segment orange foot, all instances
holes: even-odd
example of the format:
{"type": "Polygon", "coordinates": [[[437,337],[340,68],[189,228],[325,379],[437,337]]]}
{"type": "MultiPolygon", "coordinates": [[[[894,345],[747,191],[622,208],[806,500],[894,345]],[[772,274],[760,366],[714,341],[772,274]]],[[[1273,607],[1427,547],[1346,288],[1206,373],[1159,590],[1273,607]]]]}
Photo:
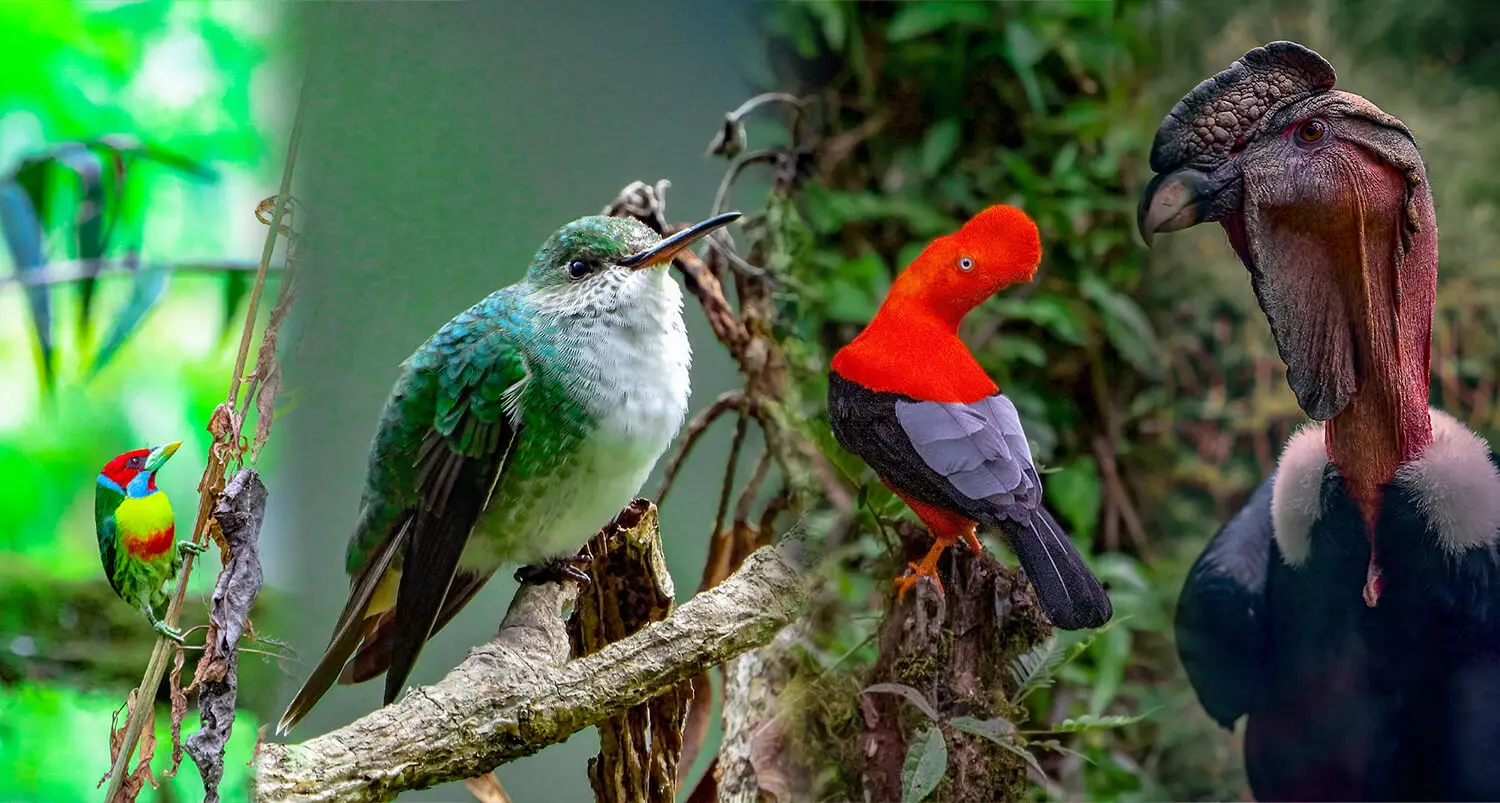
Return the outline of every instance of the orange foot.
{"type": "Polygon", "coordinates": [[[898,600],[903,599],[908,590],[919,582],[923,577],[930,577],[936,586],[940,595],[944,593],[936,568],[939,559],[945,550],[956,543],[956,539],[938,537],[929,551],[920,563],[909,563],[909,570],[907,574],[895,581],[898,588],[898,600]]]}

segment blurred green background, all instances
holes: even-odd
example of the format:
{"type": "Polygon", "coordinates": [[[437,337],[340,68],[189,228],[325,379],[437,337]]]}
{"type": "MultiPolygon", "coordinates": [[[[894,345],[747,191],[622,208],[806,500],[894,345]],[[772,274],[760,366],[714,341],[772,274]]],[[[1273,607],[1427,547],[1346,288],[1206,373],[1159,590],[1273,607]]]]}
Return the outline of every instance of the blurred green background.
{"type": "MultiPolygon", "coordinates": [[[[69,142],[119,134],[162,149],[214,175],[205,181],[141,158],[130,163],[121,204],[108,183],[101,216],[110,237],[106,248],[73,224],[91,213],[71,165],[97,170],[112,152],[72,152],[44,167],[51,180],[42,188],[48,265],[97,256],[118,262],[137,250],[142,269],[99,278],[84,329],[78,326],[84,288],[74,281],[47,290],[55,343],[51,389],[44,389],[40,352],[26,292],[12,281],[15,251],[0,257],[0,533],[0,800],[73,801],[97,798],[96,784],[109,768],[110,716],[140,680],[156,637],[143,617],[113,595],[101,570],[93,524],[94,477],[119,452],[179,439],[185,444],[158,475],[176,509],[179,535],[191,529],[208,441],[206,421],[227,390],[243,314],[243,279],[201,269],[171,275],[163,293],[134,302],[136,289],[156,288],[154,266],[258,261],[266,229],[252,215],[258,200],[275,192],[289,118],[277,4],[152,0],[140,3],[0,3],[0,184],[8,186],[21,162],[69,142]],[[132,309],[147,314],[96,377],[89,368],[108,333],[132,309]]],[[[246,795],[250,751],[259,722],[246,710],[230,741],[224,790],[230,800],[246,795]]],[[[193,576],[183,624],[203,624],[218,560],[212,551],[193,576]]],[[[187,760],[178,776],[141,800],[196,800],[203,794],[196,767],[187,760]]],[[[247,653],[241,667],[245,704],[255,704],[255,689],[271,691],[274,665],[247,653]]],[[[159,709],[155,775],[161,781],[171,753],[165,705],[159,709]]],[[[3,214],[17,224],[15,197],[8,195],[3,214]]],[[[185,735],[197,730],[195,707],[185,723],[185,735]]],[[[257,611],[263,613],[277,592],[271,589],[257,611]]],[[[274,452],[261,465],[274,471],[274,452]]]]}
{"type": "MultiPolygon", "coordinates": [[[[1041,722],[1086,712],[1152,713],[1147,722],[1070,741],[1092,761],[1044,755],[1051,781],[1036,796],[1091,800],[1234,799],[1244,787],[1236,738],[1211,725],[1186,687],[1171,644],[1170,610],[1188,564],[1270,467],[1289,430],[1301,420],[1244,271],[1215,227],[1192,228],[1146,252],[1132,231],[1152,133],[1174,100],[1256,44],[1290,37],[1321,51],[1339,69],[1339,87],[1367,96],[1416,132],[1434,189],[1443,239],[1432,399],[1490,437],[1500,434],[1500,327],[1491,306],[1500,277],[1497,159],[1491,127],[1500,105],[1500,20],[1482,0],[946,2],[783,2],[295,4],[153,0],[138,3],[0,3],[0,172],[60,142],[127,133],[214,169],[217,181],[192,181],[169,169],[142,169],[145,261],[175,263],[257,259],[265,231],[249,212],[276,187],[295,92],[287,54],[306,44],[312,73],[296,193],[305,202],[313,252],[292,327],[283,337],[285,409],[263,463],[272,495],[263,547],[269,601],[295,594],[302,616],[256,623],[299,654],[282,669],[251,655],[242,664],[245,711],[228,759],[227,800],[243,794],[253,730],[280,708],[321,651],[344,597],[343,558],[376,417],[401,360],[449,317],[520,275],[539,242],[561,222],[600,210],[628,181],[670,178],[669,217],[694,220],[707,212],[723,166],[702,154],[724,113],[761,89],[788,88],[820,99],[827,137],[859,131],[843,160],[820,160],[799,201],[814,242],[781,279],[787,350],[813,367],[857,331],[916,248],[991,202],[1018,203],[1040,222],[1047,252],[1038,281],[987,303],[964,334],[1021,410],[1039,460],[1054,468],[1047,493],[1128,616],[1029,702],[1041,722]]],[[[186,529],[207,444],[204,422],[225,391],[242,307],[234,278],[181,272],[116,358],[96,379],[85,370],[93,345],[74,336],[79,287],[54,287],[57,348],[55,391],[43,395],[27,296],[0,266],[0,800],[88,800],[107,763],[108,718],[144,667],[151,633],[107,588],[98,567],[91,522],[93,476],[114,453],[179,437],[186,445],[160,476],[186,529]]],[[[697,586],[730,439],[723,424],[706,437],[663,511],[663,535],[681,598],[697,586]]],[[[843,656],[866,637],[892,567],[868,536],[830,587],[834,626],[817,646],[843,656]]],[[[516,800],[586,800],[589,731],[497,773],[516,800]]],[[[495,629],[515,586],[501,575],[424,653],[411,681],[434,682],[495,629]]],[[[695,410],[739,381],[691,299],[695,410]]],[[[333,690],[293,736],[301,739],[343,724],[379,705],[379,683],[333,690]]],[[[131,296],[131,278],[101,278],[91,314],[105,331],[131,296]]],[[[199,799],[192,762],[155,799],[199,799]]],[[[800,391],[816,417],[823,390],[810,370],[800,391]]],[[[457,784],[403,799],[467,800],[457,784]]],[[[48,252],[72,260],[61,223],[48,252]]],[[[746,184],[734,196],[747,212],[762,196],[746,184]]],[[[198,601],[212,574],[194,574],[198,601]]]]}

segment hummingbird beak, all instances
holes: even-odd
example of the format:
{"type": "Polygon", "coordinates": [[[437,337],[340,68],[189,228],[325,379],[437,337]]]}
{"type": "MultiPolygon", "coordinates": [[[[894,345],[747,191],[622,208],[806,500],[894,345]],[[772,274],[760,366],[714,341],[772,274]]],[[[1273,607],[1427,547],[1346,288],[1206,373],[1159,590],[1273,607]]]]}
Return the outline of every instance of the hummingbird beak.
{"type": "Polygon", "coordinates": [[[711,232],[724,226],[742,216],[740,212],[729,212],[714,217],[690,227],[662,240],[654,246],[626,257],[617,262],[619,266],[637,270],[668,263],[692,244],[711,232]]]}
{"type": "Polygon", "coordinates": [[[148,472],[156,472],[181,446],[180,440],[155,447],[150,451],[145,462],[144,470],[148,472]]]}

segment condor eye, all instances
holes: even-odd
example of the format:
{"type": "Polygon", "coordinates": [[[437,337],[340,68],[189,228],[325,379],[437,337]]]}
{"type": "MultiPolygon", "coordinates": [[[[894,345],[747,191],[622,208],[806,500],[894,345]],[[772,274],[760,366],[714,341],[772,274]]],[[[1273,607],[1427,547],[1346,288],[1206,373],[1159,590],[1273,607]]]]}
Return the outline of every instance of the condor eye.
{"type": "Polygon", "coordinates": [[[1316,144],[1323,140],[1326,135],[1327,125],[1322,119],[1314,118],[1301,123],[1296,130],[1296,137],[1299,143],[1306,145],[1316,144]]]}
{"type": "Polygon", "coordinates": [[[958,268],[962,271],[967,272],[972,270],[974,266],[974,263],[972,259],[968,257],[962,257],[958,263],[958,268]]]}
{"type": "Polygon", "coordinates": [[[567,267],[567,274],[569,279],[574,280],[579,280],[587,276],[592,270],[591,266],[587,263],[581,260],[570,263],[567,267]]]}

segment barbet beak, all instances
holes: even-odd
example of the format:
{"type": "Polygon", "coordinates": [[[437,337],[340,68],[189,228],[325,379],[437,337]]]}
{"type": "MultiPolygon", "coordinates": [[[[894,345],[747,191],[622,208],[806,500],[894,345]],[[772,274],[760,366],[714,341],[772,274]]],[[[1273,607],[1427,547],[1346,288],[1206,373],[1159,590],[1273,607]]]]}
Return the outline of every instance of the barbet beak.
{"type": "Polygon", "coordinates": [[[153,472],[159,470],[164,463],[174,455],[181,445],[181,441],[175,441],[152,448],[145,462],[144,471],[153,472]]]}
{"type": "Polygon", "coordinates": [[[1138,227],[1145,244],[1150,248],[1155,234],[1183,230],[1205,221],[1216,189],[1207,175],[1193,168],[1187,168],[1170,173],[1155,176],[1144,191],[1138,210],[1138,227]]]}
{"type": "Polygon", "coordinates": [[[703,237],[741,217],[740,212],[727,212],[701,222],[662,240],[653,246],[619,260],[617,264],[623,267],[638,270],[668,263],[684,250],[703,237]]]}

